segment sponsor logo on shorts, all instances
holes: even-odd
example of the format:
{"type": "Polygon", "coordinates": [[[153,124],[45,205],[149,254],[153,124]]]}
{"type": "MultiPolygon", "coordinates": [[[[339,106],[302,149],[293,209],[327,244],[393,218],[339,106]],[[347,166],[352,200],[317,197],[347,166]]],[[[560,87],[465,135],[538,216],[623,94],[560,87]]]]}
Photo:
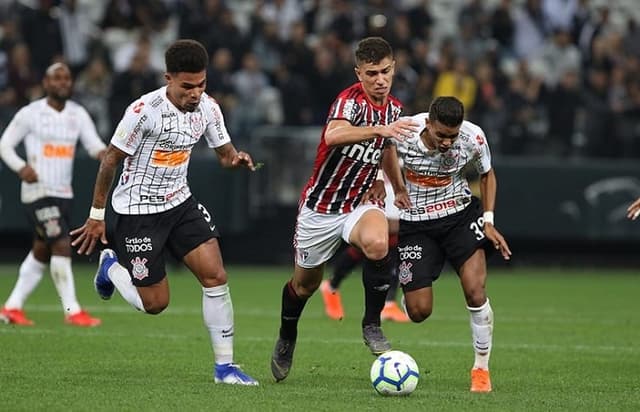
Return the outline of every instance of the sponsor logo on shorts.
{"type": "Polygon", "coordinates": [[[41,222],[45,222],[51,219],[55,219],[60,218],[61,214],[58,206],[50,206],[42,208],[36,210],[35,213],[37,220],[41,222]]]}
{"type": "Polygon", "coordinates": [[[147,237],[140,238],[136,237],[130,238],[125,236],[125,245],[127,253],[134,253],[149,252],[153,250],[152,242],[151,238],[147,237]]]}
{"type": "Polygon", "coordinates": [[[404,261],[409,260],[418,260],[422,259],[422,247],[418,245],[408,245],[403,247],[399,247],[398,250],[400,260],[404,261]]]}
{"type": "Polygon", "coordinates": [[[140,258],[138,256],[131,260],[132,268],[132,276],[136,279],[141,280],[148,277],[149,273],[148,269],[145,264],[149,261],[145,258],[140,258]]]}
{"type": "Polygon", "coordinates": [[[412,265],[414,264],[407,262],[403,262],[399,265],[398,269],[398,273],[399,279],[400,284],[405,285],[411,282],[413,278],[413,274],[411,270],[412,265]]]}
{"type": "Polygon", "coordinates": [[[299,262],[304,262],[308,259],[309,253],[307,250],[300,249],[296,249],[296,255],[297,259],[295,259],[299,262]]]}
{"type": "Polygon", "coordinates": [[[61,233],[61,228],[58,219],[50,219],[44,223],[46,234],[48,238],[53,238],[57,236],[61,233]]]}

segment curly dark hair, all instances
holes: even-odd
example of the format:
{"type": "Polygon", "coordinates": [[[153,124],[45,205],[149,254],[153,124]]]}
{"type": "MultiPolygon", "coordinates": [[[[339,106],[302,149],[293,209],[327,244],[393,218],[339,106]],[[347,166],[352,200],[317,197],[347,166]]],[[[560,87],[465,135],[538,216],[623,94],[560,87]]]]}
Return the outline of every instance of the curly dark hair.
{"type": "Polygon", "coordinates": [[[197,41],[189,39],[183,39],[175,41],[165,52],[165,59],[166,69],[168,73],[178,73],[182,72],[191,73],[197,73],[205,70],[209,62],[208,54],[204,46],[197,41]]]}
{"type": "Polygon", "coordinates": [[[384,39],[380,37],[368,37],[359,41],[355,53],[355,61],[358,66],[364,63],[370,63],[377,64],[383,59],[387,57],[393,58],[393,51],[389,43],[384,39]]]}
{"type": "Polygon", "coordinates": [[[462,102],[454,96],[440,96],[433,100],[429,109],[429,121],[433,122],[437,121],[442,124],[448,127],[455,127],[461,124],[464,119],[464,108],[462,102]]]}

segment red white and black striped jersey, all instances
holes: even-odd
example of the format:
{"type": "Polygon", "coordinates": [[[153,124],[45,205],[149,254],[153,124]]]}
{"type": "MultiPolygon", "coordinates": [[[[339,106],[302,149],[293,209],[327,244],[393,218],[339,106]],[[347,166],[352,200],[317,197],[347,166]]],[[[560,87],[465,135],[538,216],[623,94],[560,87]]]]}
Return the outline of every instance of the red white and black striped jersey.
{"type": "Polygon", "coordinates": [[[112,201],[113,208],[118,214],[137,215],[160,213],[177,206],[185,201],[191,194],[187,179],[188,167],[193,146],[204,136],[209,147],[216,148],[230,142],[230,137],[225,125],[223,115],[217,102],[207,94],[202,94],[200,103],[194,112],[182,112],[167,99],[166,86],[142,96],[128,107],[111,140],[111,144],[130,155],[125,159],[121,175],[113,192],[112,201]]]}
{"type": "MultiPolygon", "coordinates": [[[[413,207],[409,209],[400,209],[400,219],[408,221],[422,221],[436,219],[450,215],[466,208],[471,200],[472,193],[463,169],[470,163],[481,174],[487,173],[491,168],[491,156],[488,143],[483,130],[478,126],[468,121],[463,121],[457,138],[450,149],[444,153],[440,153],[437,149],[431,150],[426,147],[420,137],[422,131],[413,133],[410,138],[403,142],[393,141],[397,146],[399,156],[403,161],[403,170],[408,191],[413,207]]],[[[429,113],[421,113],[410,117],[417,123],[424,125],[429,113]]]]}
{"type": "Polygon", "coordinates": [[[340,119],[349,121],[352,125],[360,127],[386,125],[398,119],[402,109],[401,103],[394,96],[389,96],[386,105],[380,106],[371,102],[359,82],[341,92],[331,106],[318,148],[312,174],[302,192],[301,203],[318,213],[331,214],[341,214],[351,212],[360,202],[363,196],[375,180],[384,147],[388,138],[376,137],[357,143],[341,146],[328,146],[325,141],[326,125],[332,120],[340,119]]]}
{"type": "Polygon", "coordinates": [[[21,201],[29,204],[43,197],[73,198],[72,181],[74,156],[78,139],[92,157],[96,157],[105,146],[97,133],[96,128],[87,111],[81,106],[73,101],[66,101],[64,109],[59,112],[47,103],[45,97],[29,104],[18,111],[5,130],[0,141],[0,153],[7,166],[17,173],[27,164],[33,168],[38,176],[38,181],[33,183],[21,182],[21,201]],[[21,159],[15,151],[15,147],[24,140],[27,161],[21,159]]]}

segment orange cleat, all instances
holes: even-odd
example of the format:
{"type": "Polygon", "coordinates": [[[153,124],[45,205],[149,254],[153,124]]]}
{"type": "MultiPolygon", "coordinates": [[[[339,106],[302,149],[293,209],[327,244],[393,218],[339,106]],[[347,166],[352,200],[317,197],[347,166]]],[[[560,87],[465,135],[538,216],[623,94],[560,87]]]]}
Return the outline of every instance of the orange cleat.
{"type": "Polygon", "coordinates": [[[410,322],[410,319],[404,311],[397,305],[395,301],[387,301],[381,313],[381,320],[389,320],[395,322],[401,323],[405,323],[410,322]]]}
{"type": "Polygon", "coordinates": [[[83,310],[79,312],[65,317],[65,323],[71,325],[81,327],[93,327],[97,326],[101,324],[101,320],[98,318],[91,317],[89,313],[83,310]]]}
{"type": "Polygon", "coordinates": [[[487,393],[492,391],[492,388],[489,371],[485,369],[475,368],[471,370],[471,392],[482,393],[487,393]]]}
{"type": "Polygon", "coordinates": [[[328,280],[324,280],[321,284],[320,288],[324,303],[326,313],[328,317],[334,320],[340,320],[344,317],[344,313],[341,301],[341,297],[338,290],[332,290],[328,280]]]}
{"type": "Polygon", "coordinates": [[[35,325],[33,321],[27,318],[25,312],[21,309],[10,309],[3,307],[0,313],[0,321],[9,324],[13,324],[23,326],[30,326],[35,325]]]}

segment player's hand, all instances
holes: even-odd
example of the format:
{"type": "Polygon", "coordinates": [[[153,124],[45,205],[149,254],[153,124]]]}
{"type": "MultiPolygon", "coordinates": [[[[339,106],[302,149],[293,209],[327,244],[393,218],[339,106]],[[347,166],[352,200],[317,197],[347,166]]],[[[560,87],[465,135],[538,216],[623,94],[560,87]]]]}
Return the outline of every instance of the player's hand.
{"type": "Polygon", "coordinates": [[[394,196],[394,204],[397,208],[402,209],[411,209],[413,206],[408,194],[408,192],[405,186],[395,191],[394,196]]]}
{"type": "Polygon", "coordinates": [[[245,167],[253,171],[257,170],[251,157],[248,153],[242,151],[238,151],[234,156],[232,160],[232,167],[245,167]]]}
{"type": "Polygon", "coordinates": [[[74,248],[78,246],[77,253],[80,254],[90,255],[94,250],[98,240],[104,245],[108,243],[106,236],[106,228],[104,220],[96,220],[89,218],[84,225],[71,231],[70,235],[72,238],[71,244],[74,248]]]}
{"type": "Polygon", "coordinates": [[[496,249],[501,253],[502,257],[506,260],[510,260],[512,254],[506,241],[504,238],[493,225],[489,223],[484,223],[484,231],[486,236],[496,249]]]}
{"type": "Polygon", "coordinates": [[[627,209],[627,218],[631,219],[632,220],[636,220],[640,215],[640,198],[637,198],[627,209]]]}
{"type": "Polygon", "coordinates": [[[34,183],[38,181],[38,176],[36,171],[29,165],[25,165],[24,167],[19,170],[18,175],[21,180],[27,183],[34,183]]]}
{"type": "Polygon", "coordinates": [[[402,142],[409,138],[415,133],[420,132],[420,124],[415,122],[408,118],[402,118],[395,121],[386,126],[386,137],[390,137],[402,142]]]}
{"type": "Polygon", "coordinates": [[[380,180],[375,180],[371,187],[365,194],[363,197],[362,203],[370,203],[368,202],[377,203],[384,202],[386,195],[386,191],[384,181],[380,180]]]}

